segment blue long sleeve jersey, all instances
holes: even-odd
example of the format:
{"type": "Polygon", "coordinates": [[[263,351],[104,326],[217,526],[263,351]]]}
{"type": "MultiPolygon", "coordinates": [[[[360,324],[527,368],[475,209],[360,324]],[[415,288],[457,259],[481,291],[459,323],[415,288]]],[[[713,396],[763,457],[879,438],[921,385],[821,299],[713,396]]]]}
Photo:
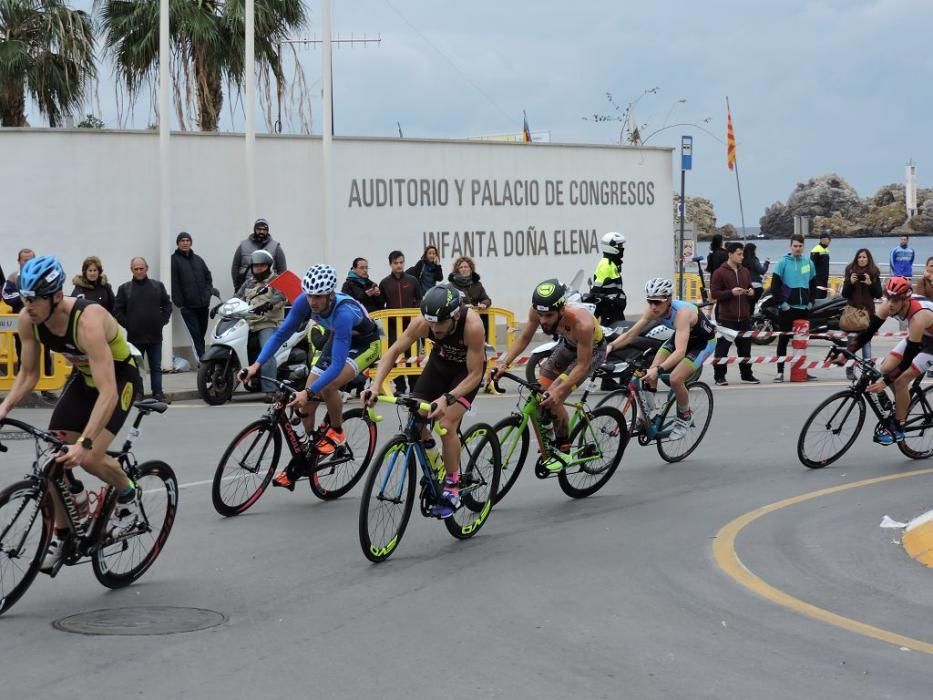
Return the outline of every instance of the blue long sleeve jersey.
{"type": "Polygon", "coordinates": [[[337,293],[328,317],[312,312],[307,296],[302,294],[297,297],[288,315],[276,332],[263,347],[256,361],[260,365],[270,359],[281,345],[304,324],[310,319],[324,327],[331,334],[328,342],[332,343],[331,355],[332,359],[328,367],[310,386],[311,392],[318,392],[336,379],[339,375],[349,355],[354,336],[360,341],[369,343],[378,338],[378,328],[361,305],[349,295],[337,293]]]}

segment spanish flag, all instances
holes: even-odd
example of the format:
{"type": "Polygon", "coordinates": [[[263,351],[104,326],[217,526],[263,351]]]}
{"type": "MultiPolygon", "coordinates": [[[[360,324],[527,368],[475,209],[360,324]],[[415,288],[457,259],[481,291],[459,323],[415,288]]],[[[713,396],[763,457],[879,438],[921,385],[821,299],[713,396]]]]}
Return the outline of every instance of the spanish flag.
{"type": "Polygon", "coordinates": [[[527,143],[532,141],[532,139],[528,123],[527,116],[523,109],[523,125],[522,140],[527,143]]]}
{"type": "Polygon", "coordinates": [[[727,165],[730,170],[734,170],[736,162],[736,143],[730,109],[727,104],[727,165]]]}

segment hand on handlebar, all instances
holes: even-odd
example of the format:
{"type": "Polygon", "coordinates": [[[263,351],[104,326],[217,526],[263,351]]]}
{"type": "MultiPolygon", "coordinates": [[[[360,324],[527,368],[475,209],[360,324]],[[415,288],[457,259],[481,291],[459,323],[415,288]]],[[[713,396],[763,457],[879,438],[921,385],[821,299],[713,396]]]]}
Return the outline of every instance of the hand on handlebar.
{"type": "Polygon", "coordinates": [[[489,372],[489,376],[490,380],[494,382],[498,380],[499,377],[507,371],[507,365],[498,363],[492,367],[489,372]]]}
{"type": "Polygon", "coordinates": [[[254,363],[243,369],[237,374],[237,378],[243,383],[250,381],[260,370],[261,366],[257,363],[254,363]]]}
{"type": "Polygon", "coordinates": [[[364,408],[369,408],[373,407],[376,403],[377,399],[377,393],[371,389],[367,389],[360,394],[361,401],[364,408]]]}
{"type": "Polygon", "coordinates": [[[300,409],[309,403],[311,399],[307,390],[301,389],[296,392],[286,407],[294,409],[297,411],[301,412],[300,409]]]}

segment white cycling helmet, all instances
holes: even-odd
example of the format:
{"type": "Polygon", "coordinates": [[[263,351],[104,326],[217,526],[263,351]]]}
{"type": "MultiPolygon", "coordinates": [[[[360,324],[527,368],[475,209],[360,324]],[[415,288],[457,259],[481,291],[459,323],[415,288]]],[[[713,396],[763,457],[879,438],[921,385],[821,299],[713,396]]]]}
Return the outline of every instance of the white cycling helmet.
{"type": "Polygon", "coordinates": [[[305,294],[310,295],[319,295],[328,294],[336,289],[337,277],[335,269],[331,265],[318,264],[312,266],[306,273],[302,281],[302,289],[305,294]]]}
{"type": "Polygon", "coordinates": [[[618,232],[608,232],[602,236],[600,244],[601,252],[613,255],[621,255],[626,241],[625,236],[618,232]]]}
{"type": "Polygon", "coordinates": [[[645,293],[647,298],[655,298],[672,297],[673,293],[673,283],[670,279],[664,278],[655,278],[648,281],[645,286],[645,293]]]}

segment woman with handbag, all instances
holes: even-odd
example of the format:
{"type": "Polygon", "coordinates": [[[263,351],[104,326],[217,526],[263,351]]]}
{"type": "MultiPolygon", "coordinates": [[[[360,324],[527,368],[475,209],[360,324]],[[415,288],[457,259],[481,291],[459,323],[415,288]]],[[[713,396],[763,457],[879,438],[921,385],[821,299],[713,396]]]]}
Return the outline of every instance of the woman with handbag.
{"type": "MultiPolygon", "coordinates": [[[[848,303],[844,309],[839,324],[841,329],[848,332],[859,332],[867,329],[875,313],[875,300],[882,296],[882,292],[879,269],[875,263],[869,250],[861,247],[857,252],[854,259],[845,269],[842,296],[846,298],[848,303]]],[[[871,342],[862,346],[862,357],[865,361],[871,358],[871,342]]],[[[851,381],[855,379],[854,367],[846,366],[846,378],[851,381]]]]}

